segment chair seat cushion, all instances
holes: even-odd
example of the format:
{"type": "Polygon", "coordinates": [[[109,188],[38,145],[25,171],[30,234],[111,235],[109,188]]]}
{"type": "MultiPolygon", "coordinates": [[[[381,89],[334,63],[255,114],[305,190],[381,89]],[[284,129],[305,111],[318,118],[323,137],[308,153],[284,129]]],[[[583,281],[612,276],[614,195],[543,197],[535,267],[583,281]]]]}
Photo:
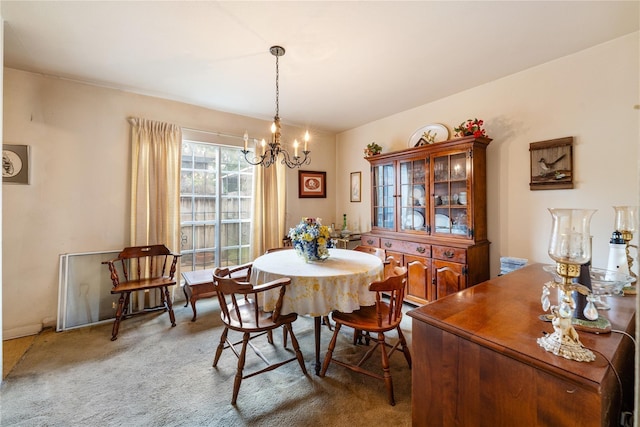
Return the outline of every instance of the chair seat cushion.
{"type": "Polygon", "coordinates": [[[397,322],[389,323],[389,305],[385,303],[381,303],[381,310],[382,320],[380,325],[378,325],[378,319],[375,305],[362,307],[359,309],[351,313],[347,313],[336,311],[332,312],[332,317],[334,321],[353,328],[375,332],[383,332],[394,328],[399,324],[400,318],[397,322]]]}
{"type": "Polygon", "coordinates": [[[273,313],[260,310],[256,321],[255,301],[251,299],[238,300],[238,307],[240,314],[239,318],[233,304],[231,303],[227,305],[230,318],[226,318],[224,312],[221,312],[221,319],[231,329],[246,331],[258,331],[272,329],[293,321],[297,320],[297,313],[292,313],[285,315],[280,315],[276,321],[273,320],[273,313]]]}

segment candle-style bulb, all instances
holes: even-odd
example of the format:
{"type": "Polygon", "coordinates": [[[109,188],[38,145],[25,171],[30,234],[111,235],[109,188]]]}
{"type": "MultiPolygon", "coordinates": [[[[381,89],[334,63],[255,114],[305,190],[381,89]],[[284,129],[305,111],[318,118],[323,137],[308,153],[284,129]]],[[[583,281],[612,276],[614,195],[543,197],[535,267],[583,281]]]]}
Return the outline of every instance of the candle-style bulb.
{"type": "Polygon", "coordinates": [[[244,142],[244,151],[247,151],[248,145],[248,132],[245,130],[243,138],[244,142]]]}
{"type": "Polygon", "coordinates": [[[294,157],[298,157],[298,148],[299,144],[297,140],[298,139],[295,139],[293,144],[294,148],[294,157]]]}
{"type": "Polygon", "coordinates": [[[304,150],[305,152],[308,151],[308,143],[310,136],[309,138],[309,134],[308,129],[305,133],[304,140],[305,141],[304,146],[304,150]]]}
{"type": "Polygon", "coordinates": [[[271,133],[275,133],[276,131],[276,125],[274,121],[271,126],[271,133]]]}

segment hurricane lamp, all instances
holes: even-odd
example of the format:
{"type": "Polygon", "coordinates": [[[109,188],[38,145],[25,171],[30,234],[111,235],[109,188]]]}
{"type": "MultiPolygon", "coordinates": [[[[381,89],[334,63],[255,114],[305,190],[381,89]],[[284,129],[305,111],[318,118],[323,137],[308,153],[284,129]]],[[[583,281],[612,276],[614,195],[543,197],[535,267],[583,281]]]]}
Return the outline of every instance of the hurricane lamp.
{"type": "Polygon", "coordinates": [[[637,278],[636,274],[632,271],[633,258],[630,254],[629,248],[633,248],[638,249],[637,245],[631,245],[630,242],[633,238],[633,233],[637,230],[638,216],[638,206],[614,206],[615,214],[615,230],[621,233],[622,237],[626,244],[626,254],[629,272],[629,273],[633,278],[637,278]]]}
{"type": "Polygon", "coordinates": [[[541,301],[543,309],[552,313],[552,323],[554,332],[537,339],[538,344],[547,351],[565,358],[578,361],[592,361],[596,359],[594,353],[583,346],[572,323],[573,314],[575,303],[571,294],[573,290],[587,297],[587,303],[583,312],[585,317],[590,320],[595,320],[599,317],[594,302],[595,298],[589,288],[573,281],[580,276],[580,266],[590,261],[591,257],[591,251],[590,222],[595,210],[585,209],[549,209],[552,217],[552,227],[548,250],[549,256],[556,261],[556,272],[561,280],[548,282],[543,286],[541,301]],[[558,288],[558,304],[552,307],[549,298],[551,288],[558,288]]]}

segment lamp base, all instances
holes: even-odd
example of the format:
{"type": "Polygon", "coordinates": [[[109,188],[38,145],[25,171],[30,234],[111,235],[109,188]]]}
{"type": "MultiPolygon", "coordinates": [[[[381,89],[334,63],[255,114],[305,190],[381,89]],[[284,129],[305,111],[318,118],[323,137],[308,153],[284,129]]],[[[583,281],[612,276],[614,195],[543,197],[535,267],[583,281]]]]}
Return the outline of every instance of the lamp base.
{"type": "Polygon", "coordinates": [[[595,356],[592,351],[583,347],[577,338],[577,335],[574,339],[562,334],[562,332],[557,331],[549,335],[537,339],[537,343],[547,351],[570,360],[590,362],[595,360],[595,356]]]}

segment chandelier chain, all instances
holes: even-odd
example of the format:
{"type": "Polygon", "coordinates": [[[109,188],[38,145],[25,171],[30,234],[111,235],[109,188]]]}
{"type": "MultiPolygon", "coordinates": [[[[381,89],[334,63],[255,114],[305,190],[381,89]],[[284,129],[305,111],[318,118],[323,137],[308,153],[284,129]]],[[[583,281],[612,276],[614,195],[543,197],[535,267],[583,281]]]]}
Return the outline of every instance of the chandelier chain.
{"type": "Polygon", "coordinates": [[[276,117],[279,117],[279,55],[276,55],[276,117]]]}

